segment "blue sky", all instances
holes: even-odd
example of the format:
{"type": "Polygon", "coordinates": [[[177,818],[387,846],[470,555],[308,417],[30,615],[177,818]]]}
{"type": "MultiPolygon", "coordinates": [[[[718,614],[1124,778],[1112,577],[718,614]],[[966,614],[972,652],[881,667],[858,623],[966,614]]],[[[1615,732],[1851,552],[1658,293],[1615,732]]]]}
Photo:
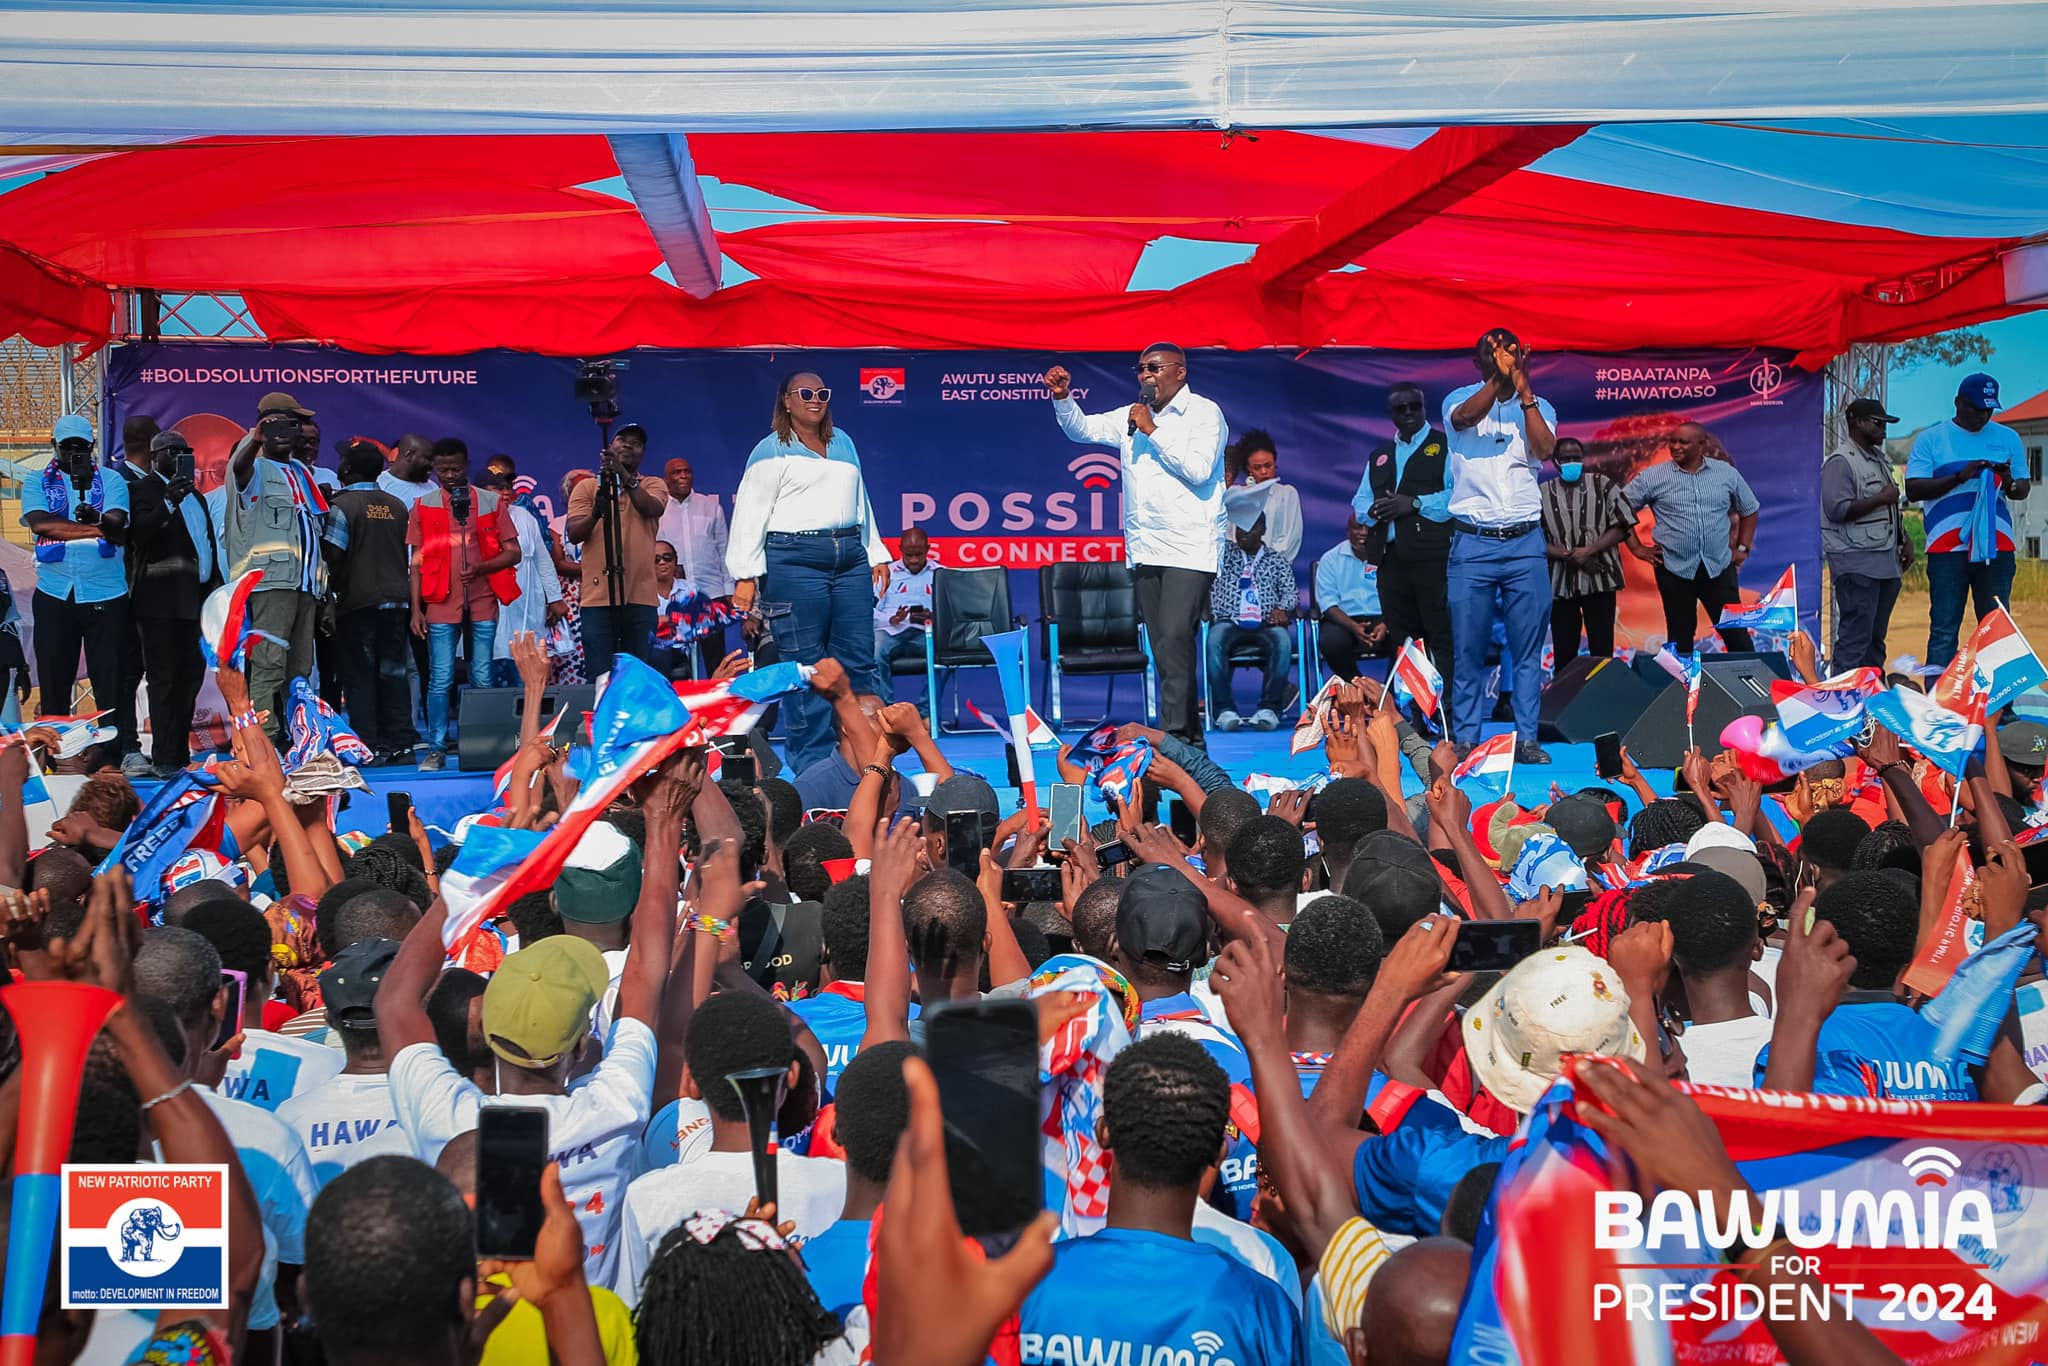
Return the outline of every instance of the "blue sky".
{"type": "Polygon", "coordinates": [[[2005,406],[2014,406],[2048,387],[2048,312],[2039,311],[1988,324],[1980,329],[1996,348],[1990,361],[1982,366],[1946,367],[1930,363],[1891,376],[1888,388],[1889,410],[1901,419],[1901,429],[1911,430],[1949,415],[1958,380],[1972,371],[1980,368],[1998,379],[2005,406]]]}

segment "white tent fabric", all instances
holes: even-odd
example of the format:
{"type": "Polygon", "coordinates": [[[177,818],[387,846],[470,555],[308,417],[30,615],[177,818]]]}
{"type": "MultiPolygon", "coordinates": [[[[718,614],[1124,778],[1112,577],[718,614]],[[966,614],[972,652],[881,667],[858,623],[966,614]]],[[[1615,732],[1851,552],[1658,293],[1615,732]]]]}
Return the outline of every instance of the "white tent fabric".
{"type": "Polygon", "coordinates": [[[1576,122],[2010,112],[2048,109],[2048,2],[1942,3],[1937,0],[1639,0],[1593,13],[1579,0],[1072,0],[611,0],[586,8],[545,0],[240,0],[39,4],[0,0],[0,127],[88,142],[145,128],[183,137],[218,133],[645,132],[1184,126],[1316,128],[1379,123],[1576,122]]]}

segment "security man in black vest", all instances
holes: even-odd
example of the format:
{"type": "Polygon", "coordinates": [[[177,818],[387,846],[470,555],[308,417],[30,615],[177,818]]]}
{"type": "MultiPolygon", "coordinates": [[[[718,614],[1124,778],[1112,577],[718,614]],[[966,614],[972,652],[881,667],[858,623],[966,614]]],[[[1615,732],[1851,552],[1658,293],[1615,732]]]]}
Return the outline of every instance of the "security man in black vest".
{"type": "Polygon", "coordinates": [[[1442,678],[1446,728],[1453,667],[1453,653],[1447,597],[1448,560],[1452,531],[1448,514],[1447,446],[1442,433],[1428,425],[1425,395],[1417,384],[1403,382],[1389,390],[1388,410],[1397,438],[1372,450],[1351,508],[1359,521],[1371,523],[1374,543],[1365,556],[1379,565],[1379,591],[1388,640],[1396,649],[1408,638],[1421,639],[1442,678]]]}

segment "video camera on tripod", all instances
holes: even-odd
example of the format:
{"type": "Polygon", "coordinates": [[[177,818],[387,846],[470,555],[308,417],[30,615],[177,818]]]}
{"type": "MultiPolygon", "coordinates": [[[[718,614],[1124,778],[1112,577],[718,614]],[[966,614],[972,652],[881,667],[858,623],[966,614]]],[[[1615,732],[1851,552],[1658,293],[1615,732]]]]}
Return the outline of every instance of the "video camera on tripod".
{"type": "Polygon", "coordinates": [[[617,505],[624,486],[624,476],[612,452],[611,428],[621,414],[618,399],[618,373],[629,366],[625,360],[579,360],[573,391],[578,401],[585,403],[600,431],[599,485],[594,511],[604,530],[605,572],[608,604],[615,607],[625,604],[625,568],[622,562],[622,538],[617,505]]]}

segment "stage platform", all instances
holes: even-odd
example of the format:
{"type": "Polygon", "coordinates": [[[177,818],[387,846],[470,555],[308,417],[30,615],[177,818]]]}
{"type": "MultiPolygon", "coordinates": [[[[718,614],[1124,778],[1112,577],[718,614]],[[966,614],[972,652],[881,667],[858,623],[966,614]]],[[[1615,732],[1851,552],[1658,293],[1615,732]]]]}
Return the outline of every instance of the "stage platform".
{"type": "MultiPolygon", "coordinates": [[[[388,791],[406,791],[425,824],[449,832],[463,816],[486,809],[490,802],[492,773],[456,771],[451,753],[449,769],[426,773],[407,765],[362,770],[372,791],[351,794],[337,824],[340,831],[385,832],[388,791]]],[[[1257,772],[1301,779],[1325,767],[1320,747],[1297,756],[1289,755],[1289,729],[1268,732],[1210,733],[1209,754],[1239,782],[1257,772]]],[[[1518,766],[1514,783],[1519,799],[1530,805],[1548,801],[1552,782],[1567,792],[1595,782],[1593,746],[1552,744],[1545,747],[1554,759],[1550,766],[1518,766]]],[[[1015,789],[1009,787],[1002,739],[987,731],[940,737],[946,753],[954,765],[975,771],[995,785],[1008,804],[1016,800],[1015,789]]],[[[1051,751],[1044,752],[1039,762],[1041,785],[1056,780],[1051,751]]],[[[1647,772],[1648,781],[1660,792],[1670,791],[1672,772],[1647,772]]],[[[1405,791],[1420,791],[1420,780],[1404,767],[1405,791]]],[[[1091,800],[1088,819],[1097,820],[1109,814],[1091,800]]],[[[915,756],[905,757],[904,771],[917,772],[915,756]]],[[[1491,723],[1485,730],[1489,736],[1507,727],[1491,723]]],[[[145,797],[152,784],[137,784],[145,797]]],[[[1078,731],[1062,739],[1078,738],[1078,731]]]]}

